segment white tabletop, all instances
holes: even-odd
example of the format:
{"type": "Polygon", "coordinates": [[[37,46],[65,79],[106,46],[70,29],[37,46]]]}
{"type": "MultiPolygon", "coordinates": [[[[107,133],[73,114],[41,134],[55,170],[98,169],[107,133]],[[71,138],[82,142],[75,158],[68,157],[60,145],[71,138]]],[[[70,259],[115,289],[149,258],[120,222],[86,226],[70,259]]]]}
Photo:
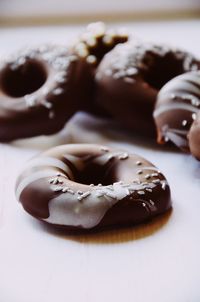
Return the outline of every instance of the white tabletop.
{"type": "MultiPolygon", "coordinates": [[[[0,144],[0,302],[56,302],[81,302],[120,301],[133,302],[200,302],[200,238],[199,234],[200,226],[200,164],[190,156],[175,151],[163,150],[150,142],[144,142],[116,130],[102,121],[82,113],[77,113],[60,134],[49,138],[45,137],[9,144],[0,144]],[[54,145],[59,142],[96,142],[119,146],[142,155],[157,165],[166,176],[171,186],[173,201],[173,210],[171,214],[148,224],[129,229],[102,233],[91,236],[71,236],[53,233],[23,211],[21,206],[16,201],[14,193],[15,180],[20,169],[28,159],[39,152],[47,146],[54,145]]],[[[200,21],[182,21],[178,22],[168,22],[132,23],[127,25],[138,36],[147,40],[159,41],[182,47],[200,55],[200,45],[199,41],[200,21]]],[[[25,45],[31,45],[49,41],[67,43],[80,30],[79,26],[57,27],[0,29],[1,53],[7,53],[25,45]]]]}

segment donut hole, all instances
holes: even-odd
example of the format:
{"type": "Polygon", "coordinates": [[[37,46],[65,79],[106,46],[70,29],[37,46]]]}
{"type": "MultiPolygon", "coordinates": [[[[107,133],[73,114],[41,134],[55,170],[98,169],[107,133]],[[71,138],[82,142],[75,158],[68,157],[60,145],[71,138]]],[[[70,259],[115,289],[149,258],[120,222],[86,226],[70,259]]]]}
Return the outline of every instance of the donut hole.
{"type": "Polygon", "coordinates": [[[16,98],[24,96],[28,94],[30,94],[39,89],[45,82],[47,78],[47,73],[44,66],[39,62],[35,60],[29,60],[24,63],[24,64],[19,66],[15,69],[14,70],[8,67],[3,70],[1,74],[0,83],[1,87],[5,94],[9,95],[8,96],[16,98]]]}
{"type": "MultiPolygon", "coordinates": [[[[183,62],[181,59],[177,59],[174,54],[170,53],[163,57],[159,57],[157,56],[151,60],[151,66],[149,67],[147,72],[145,72],[144,76],[144,80],[151,86],[157,90],[160,90],[168,81],[184,72],[183,62]]],[[[146,58],[147,62],[143,61],[148,65],[148,58],[146,58]]]]}
{"type": "Polygon", "coordinates": [[[117,175],[116,170],[116,165],[112,165],[112,163],[103,166],[95,163],[94,163],[86,166],[82,172],[77,175],[76,181],[82,184],[90,185],[91,184],[98,185],[100,184],[105,186],[108,185],[112,184],[117,181],[118,181],[116,175],[117,175]]]}

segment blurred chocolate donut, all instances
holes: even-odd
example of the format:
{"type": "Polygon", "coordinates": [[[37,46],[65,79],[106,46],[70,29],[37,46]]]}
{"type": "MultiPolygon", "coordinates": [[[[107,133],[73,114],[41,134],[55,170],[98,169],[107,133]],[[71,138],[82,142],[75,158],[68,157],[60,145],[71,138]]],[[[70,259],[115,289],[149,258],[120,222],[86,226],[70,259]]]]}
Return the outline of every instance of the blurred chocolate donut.
{"type": "Polygon", "coordinates": [[[88,65],[85,61],[69,51],[68,49],[62,46],[42,46],[38,48],[25,50],[0,62],[0,141],[8,141],[16,139],[30,137],[38,135],[54,133],[61,129],[69,118],[77,111],[84,107],[88,106],[89,98],[92,82],[90,71],[88,65]]]}
{"type": "Polygon", "coordinates": [[[105,56],[98,67],[96,75],[96,90],[95,101],[97,105],[109,113],[112,117],[120,122],[124,126],[136,133],[148,136],[156,136],[156,131],[153,116],[153,111],[158,91],[170,80],[176,76],[183,73],[200,68],[200,62],[193,56],[187,52],[170,48],[166,46],[159,45],[143,42],[130,41],[126,43],[118,45],[105,56]]]}
{"type": "MultiPolygon", "coordinates": [[[[177,146],[184,151],[189,152],[188,134],[190,130],[192,124],[196,118],[197,114],[200,109],[200,71],[192,71],[194,72],[189,72],[174,78],[165,85],[160,91],[158,95],[156,104],[154,112],[154,119],[156,124],[158,137],[157,138],[158,143],[163,144],[169,141],[173,142],[177,146]]],[[[195,121],[190,134],[190,142],[192,150],[194,151],[193,139],[195,140],[197,130],[198,126],[198,121],[195,121]]]]}

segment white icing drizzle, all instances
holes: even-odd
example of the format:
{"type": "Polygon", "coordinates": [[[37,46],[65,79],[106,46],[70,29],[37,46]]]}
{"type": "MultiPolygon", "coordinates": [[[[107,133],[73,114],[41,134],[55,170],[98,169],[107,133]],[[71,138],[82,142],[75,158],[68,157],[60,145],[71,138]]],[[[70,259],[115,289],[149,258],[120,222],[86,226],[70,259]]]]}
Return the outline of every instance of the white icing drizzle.
{"type": "MultiPolygon", "coordinates": [[[[145,192],[144,191],[146,188],[151,190],[156,187],[156,184],[150,183],[146,185],[142,184],[136,184],[136,183],[125,186],[121,182],[117,182],[112,185],[107,186],[96,187],[89,192],[83,202],[80,203],[80,195],[76,193],[70,196],[66,203],[67,198],[66,193],[61,194],[57,197],[52,199],[49,203],[49,208],[50,216],[46,219],[42,219],[50,223],[62,225],[81,226],[84,228],[91,228],[97,225],[101,220],[107,211],[115,204],[132,193],[135,192],[142,196],[145,192]],[[112,193],[110,188],[112,186],[112,193]],[[142,194],[138,193],[141,192],[142,194]]],[[[152,211],[156,211],[155,204],[153,208],[152,206],[152,211]]],[[[158,182],[162,184],[162,181],[158,182]]],[[[148,212],[150,208],[149,206],[148,212]]]]}
{"type": "Polygon", "coordinates": [[[176,130],[174,131],[170,129],[170,131],[169,129],[166,133],[166,137],[170,139],[176,146],[183,148],[183,147],[187,147],[188,143],[187,139],[182,137],[174,132],[178,130],[176,130]]]}
{"type": "Polygon", "coordinates": [[[181,102],[171,102],[170,104],[164,105],[161,106],[156,109],[153,114],[154,118],[156,118],[162,114],[168,111],[177,110],[184,110],[189,111],[193,113],[197,113],[199,110],[199,109],[189,104],[188,104],[181,102]]]}
{"type": "MultiPolygon", "coordinates": [[[[49,168],[49,169],[42,170],[34,172],[28,175],[24,178],[21,180],[16,189],[16,196],[19,201],[20,199],[20,197],[24,189],[31,184],[36,181],[40,179],[46,178],[47,177],[51,177],[55,176],[56,172],[49,168]]],[[[63,175],[64,177],[64,174],[63,175]]]]}
{"type": "Polygon", "coordinates": [[[62,170],[68,175],[72,181],[74,178],[71,170],[68,165],[67,165],[62,161],[57,158],[45,156],[41,156],[33,159],[27,163],[26,168],[27,169],[34,167],[53,167],[58,168],[62,170]]]}
{"type": "MultiPolygon", "coordinates": [[[[191,78],[187,76],[188,74],[183,74],[183,75],[176,77],[178,78],[173,79],[166,84],[162,89],[162,93],[168,93],[170,89],[170,91],[176,90],[177,91],[183,91],[182,94],[186,95],[189,93],[194,94],[198,94],[200,93],[200,89],[197,87],[191,82],[188,81],[192,79],[191,78]]],[[[196,82],[195,79],[194,75],[192,78],[193,83],[194,82],[196,82]]]]}

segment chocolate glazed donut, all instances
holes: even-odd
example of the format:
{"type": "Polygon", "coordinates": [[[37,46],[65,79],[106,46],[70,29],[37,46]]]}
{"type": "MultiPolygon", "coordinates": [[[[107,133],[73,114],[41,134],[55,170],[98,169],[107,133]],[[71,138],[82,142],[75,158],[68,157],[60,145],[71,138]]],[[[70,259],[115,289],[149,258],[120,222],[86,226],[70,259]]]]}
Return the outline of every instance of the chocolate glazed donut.
{"type": "Polygon", "coordinates": [[[16,197],[20,201],[27,212],[36,218],[53,225],[66,227],[67,230],[86,230],[106,228],[110,227],[131,225],[145,221],[168,210],[171,206],[170,191],[169,186],[165,178],[158,169],[149,162],[139,156],[122,151],[108,148],[104,146],[88,144],[74,144],[55,147],[45,152],[28,163],[25,169],[18,178],[16,185],[16,197]]]}
{"type": "Polygon", "coordinates": [[[92,81],[88,65],[85,61],[79,58],[62,46],[46,46],[38,48],[26,50],[11,58],[0,63],[0,141],[9,141],[15,139],[29,137],[38,135],[55,133],[62,128],[67,120],[78,110],[87,105],[92,81]]]}
{"type": "MultiPolygon", "coordinates": [[[[158,95],[156,104],[154,112],[154,117],[157,128],[158,137],[157,139],[158,143],[163,144],[169,141],[173,142],[177,146],[185,152],[189,152],[188,134],[200,108],[200,71],[193,71],[177,77],[168,82],[160,91],[158,95]]],[[[195,140],[197,131],[196,128],[198,121],[196,121],[191,131],[190,137],[191,145],[192,150],[194,150],[193,139],[195,140]]]]}
{"type": "Polygon", "coordinates": [[[171,79],[180,74],[200,68],[200,62],[190,54],[186,52],[178,50],[174,50],[165,46],[161,46],[143,42],[130,41],[117,46],[104,57],[97,70],[96,77],[96,93],[95,100],[98,105],[102,107],[124,126],[140,134],[151,136],[156,136],[154,121],[152,116],[157,94],[162,86],[171,79]]]}

